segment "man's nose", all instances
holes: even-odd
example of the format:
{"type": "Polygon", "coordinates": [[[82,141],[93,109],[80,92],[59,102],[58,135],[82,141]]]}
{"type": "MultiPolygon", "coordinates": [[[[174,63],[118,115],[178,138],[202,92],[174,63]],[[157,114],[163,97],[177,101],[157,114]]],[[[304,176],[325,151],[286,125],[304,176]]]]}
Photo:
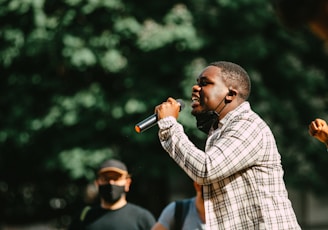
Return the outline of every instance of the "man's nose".
{"type": "Polygon", "coordinates": [[[194,92],[197,92],[201,90],[201,87],[197,84],[195,84],[192,88],[193,93],[194,92]]]}

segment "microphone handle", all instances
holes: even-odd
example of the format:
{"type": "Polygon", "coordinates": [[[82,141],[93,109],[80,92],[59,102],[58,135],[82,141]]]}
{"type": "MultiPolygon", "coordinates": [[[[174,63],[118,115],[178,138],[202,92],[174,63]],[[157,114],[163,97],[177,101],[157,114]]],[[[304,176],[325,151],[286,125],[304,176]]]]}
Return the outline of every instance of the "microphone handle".
{"type": "MultiPolygon", "coordinates": [[[[153,114],[142,121],[135,125],[135,131],[139,133],[143,132],[147,130],[157,124],[158,119],[157,114],[153,114]]],[[[183,100],[181,99],[177,99],[177,103],[178,102],[180,106],[180,110],[178,111],[181,111],[184,107],[185,106],[183,100]]]]}
{"type": "Polygon", "coordinates": [[[142,121],[135,125],[135,128],[136,132],[140,133],[145,131],[157,124],[157,119],[158,121],[157,114],[153,114],[142,121]]]}

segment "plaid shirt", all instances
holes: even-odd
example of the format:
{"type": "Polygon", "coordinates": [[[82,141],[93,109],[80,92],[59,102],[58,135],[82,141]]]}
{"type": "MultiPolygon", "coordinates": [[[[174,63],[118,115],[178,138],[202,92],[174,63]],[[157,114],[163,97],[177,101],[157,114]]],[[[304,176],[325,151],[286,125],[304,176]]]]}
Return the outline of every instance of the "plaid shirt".
{"type": "Polygon", "coordinates": [[[229,112],[219,123],[219,128],[211,132],[207,140],[205,152],[197,148],[188,138],[184,132],[183,127],[172,116],[159,120],[159,136],[162,146],[183,170],[196,182],[203,185],[207,229],[221,230],[234,229],[256,229],[285,230],[300,229],[290,201],[283,179],[283,170],[281,164],[281,158],[276,145],[274,137],[269,127],[257,114],[252,111],[248,102],[244,102],[234,110],[229,112]]]}

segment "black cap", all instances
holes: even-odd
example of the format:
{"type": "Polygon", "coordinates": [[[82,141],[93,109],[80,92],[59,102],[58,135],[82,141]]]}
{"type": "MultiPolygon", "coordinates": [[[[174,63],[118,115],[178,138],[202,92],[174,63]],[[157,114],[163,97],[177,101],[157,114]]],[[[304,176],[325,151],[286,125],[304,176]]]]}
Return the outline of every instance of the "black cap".
{"type": "Polygon", "coordinates": [[[98,174],[105,172],[112,171],[117,172],[123,175],[129,174],[128,173],[128,171],[126,165],[122,162],[118,160],[112,159],[106,161],[101,164],[97,171],[98,174]]]}

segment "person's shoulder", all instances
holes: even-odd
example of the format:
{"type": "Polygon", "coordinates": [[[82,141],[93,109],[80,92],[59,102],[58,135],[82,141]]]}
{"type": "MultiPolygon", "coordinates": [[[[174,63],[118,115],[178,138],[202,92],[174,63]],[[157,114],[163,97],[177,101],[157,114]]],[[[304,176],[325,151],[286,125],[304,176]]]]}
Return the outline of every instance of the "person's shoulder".
{"type": "Polygon", "coordinates": [[[90,219],[90,217],[93,218],[103,214],[103,213],[107,211],[108,210],[104,209],[99,205],[96,205],[92,206],[88,206],[84,207],[84,208],[80,214],[85,216],[85,219],[90,219]]]}
{"type": "Polygon", "coordinates": [[[101,208],[100,205],[90,206],[92,205],[86,205],[88,206],[84,206],[77,214],[74,218],[68,229],[71,230],[76,229],[80,229],[80,227],[85,225],[93,221],[98,218],[98,217],[103,215],[104,209],[101,208]]]}
{"type": "Polygon", "coordinates": [[[181,208],[180,207],[184,209],[185,208],[195,204],[194,199],[195,201],[195,197],[191,197],[191,198],[182,199],[173,201],[166,205],[166,206],[163,211],[165,213],[169,213],[173,212],[174,214],[174,210],[177,208],[181,208]]]}
{"type": "Polygon", "coordinates": [[[146,221],[154,224],[156,221],[154,215],[147,209],[143,207],[136,204],[130,203],[128,202],[125,207],[127,212],[126,213],[130,215],[140,219],[140,221],[146,221]]]}
{"type": "Polygon", "coordinates": [[[181,204],[178,204],[182,206],[180,207],[187,208],[193,206],[195,206],[195,201],[196,197],[190,197],[192,198],[188,198],[180,200],[175,201],[176,205],[179,203],[181,204]]]}
{"type": "Polygon", "coordinates": [[[184,201],[187,202],[193,202],[196,198],[196,196],[192,197],[182,200],[184,201]]]}
{"type": "Polygon", "coordinates": [[[195,197],[189,197],[191,198],[187,198],[178,200],[172,201],[168,204],[167,205],[166,207],[175,208],[175,207],[177,203],[181,203],[186,204],[193,203],[195,199],[195,197]]]}
{"type": "Polygon", "coordinates": [[[132,210],[136,212],[150,213],[151,212],[147,209],[139,205],[132,203],[128,202],[126,206],[127,209],[132,210]]]}
{"type": "Polygon", "coordinates": [[[82,212],[89,212],[87,213],[92,212],[101,212],[105,210],[98,204],[96,205],[89,205],[85,206],[82,210],[82,212]]]}
{"type": "Polygon", "coordinates": [[[127,207],[135,209],[145,209],[145,208],[139,205],[134,203],[128,202],[126,206],[127,207]]]}
{"type": "Polygon", "coordinates": [[[196,198],[197,197],[192,197],[183,199],[179,200],[176,200],[175,203],[179,202],[182,203],[186,204],[186,203],[190,204],[188,203],[193,203],[196,198]]]}

